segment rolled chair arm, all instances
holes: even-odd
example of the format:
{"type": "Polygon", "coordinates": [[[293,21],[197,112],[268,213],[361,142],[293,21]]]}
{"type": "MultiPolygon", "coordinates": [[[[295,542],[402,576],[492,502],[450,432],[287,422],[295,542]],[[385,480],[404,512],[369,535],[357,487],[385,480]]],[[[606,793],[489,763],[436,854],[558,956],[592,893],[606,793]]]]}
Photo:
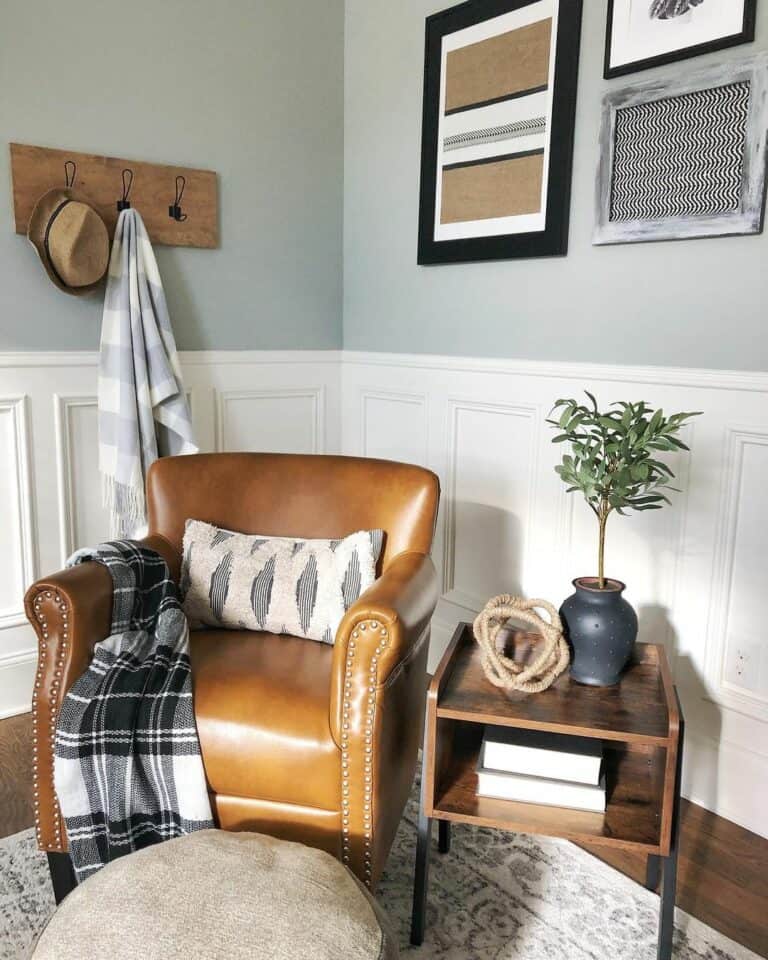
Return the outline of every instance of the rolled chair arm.
{"type": "MultiPolygon", "coordinates": [[[[25,594],[25,612],[37,635],[39,654],[32,699],[33,761],[33,797],[37,842],[40,849],[62,852],[67,846],[53,781],[54,742],[56,721],[64,695],[88,666],[96,643],[108,636],[111,622],[112,600],[112,581],[108,571],[102,564],[87,562],[61,571],[34,583],[25,594]]],[[[177,552],[165,538],[152,536],[139,542],[164,556],[174,578],[178,578],[180,559],[177,552]]]]}
{"type": "MultiPolygon", "coordinates": [[[[338,628],[333,657],[330,705],[330,730],[341,752],[342,857],[352,870],[372,888],[383,865],[378,850],[388,850],[388,842],[377,843],[376,832],[390,833],[389,808],[398,805],[383,798],[387,791],[396,788],[397,794],[407,794],[408,784],[396,784],[397,774],[388,767],[394,740],[402,739],[399,725],[406,714],[413,719],[411,708],[416,703],[416,728],[402,745],[404,753],[415,755],[420,735],[422,705],[426,687],[425,667],[429,625],[438,597],[436,570],[430,557],[417,553],[403,553],[394,558],[382,576],[351,606],[338,628]]],[[[403,768],[411,766],[403,755],[403,768]]]]}

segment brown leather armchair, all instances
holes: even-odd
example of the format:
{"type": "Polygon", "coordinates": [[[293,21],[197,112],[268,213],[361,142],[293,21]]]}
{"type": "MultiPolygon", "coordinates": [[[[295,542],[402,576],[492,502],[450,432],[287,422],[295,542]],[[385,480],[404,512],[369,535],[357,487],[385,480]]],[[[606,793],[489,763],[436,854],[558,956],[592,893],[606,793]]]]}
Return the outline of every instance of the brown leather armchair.
{"type": "MultiPolygon", "coordinates": [[[[152,465],[147,482],[149,534],[144,543],[162,553],[177,578],[185,519],[196,518],[238,531],[311,538],[336,538],[361,529],[383,528],[385,537],[376,583],[349,609],[338,630],[334,646],[274,634],[210,629],[191,633],[191,650],[196,716],[215,818],[223,829],[259,831],[321,847],[348,864],[361,881],[374,888],[386,859],[412,783],[422,731],[429,625],[437,600],[436,574],[430,556],[440,487],[435,474],[416,466],[358,458],[243,453],[164,458],[152,465]]],[[[58,709],[67,690],[88,664],[94,644],[108,634],[111,611],[111,580],[105,567],[89,562],[36,582],[26,594],[26,612],[39,637],[39,661],[33,701],[34,797],[38,846],[51,854],[64,854],[68,845],[52,784],[52,741],[58,709]]],[[[52,873],[62,869],[63,857],[52,856],[52,873]]]]}

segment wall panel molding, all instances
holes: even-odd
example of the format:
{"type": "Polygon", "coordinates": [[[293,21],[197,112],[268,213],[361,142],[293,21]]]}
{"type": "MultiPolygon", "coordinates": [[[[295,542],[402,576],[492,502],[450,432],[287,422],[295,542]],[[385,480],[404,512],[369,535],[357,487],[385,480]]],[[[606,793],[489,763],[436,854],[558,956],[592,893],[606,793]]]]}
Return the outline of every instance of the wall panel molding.
{"type": "Polygon", "coordinates": [[[255,435],[259,436],[260,428],[269,428],[268,439],[273,436],[272,428],[277,424],[281,435],[279,452],[311,453],[316,454],[325,452],[325,396],[322,386],[309,389],[221,390],[216,393],[216,422],[215,449],[222,452],[243,449],[264,450],[279,449],[274,446],[245,446],[230,443],[231,426],[228,422],[228,411],[237,402],[249,401],[252,405],[254,422],[256,426],[255,435]],[[299,412],[295,401],[307,401],[307,410],[299,412]],[[308,431],[309,443],[305,445],[302,430],[308,431]],[[285,400],[282,416],[278,403],[285,400]]]}
{"type": "Polygon", "coordinates": [[[394,459],[414,459],[407,454],[415,452],[418,459],[426,460],[428,441],[426,417],[426,396],[422,393],[409,393],[382,389],[374,390],[362,389],[359,394],[359,403],[361,408],[360,429],[360,456],[387,457],[394,459]],[[382,444],[381,432],[375,444],[371,436],[372,430],[370,422],[375,405],[382,411],[386,410],[387,405],[392,405],[390,409],[395,413],[399,413],[407,418],[405,424],[397,416],[391,417],[393,429],[385,431],[387,435],[382,444]]]}
{"type": "MultiPolygon", "coordinates": [[[[456,570],[458,513],[460,508],[457,492],[459,474],[462,468],[462,455],[459,434],[462,413],[474,413],[494,418],[507,417],[524,421],[528,436],[526,445],[515,444],[517,462],[521,461],[523,453],[527,453],[526,485],[527,489],[527,508],[522,519],[522,536],[523,546],[521,565],[525,567],[525,554],[530,545],[530,531],[535,500],[535,480],[537,472],[537,460],[535,438],[535,418],[539,412],[538,407],[450,398],[447,405],[448,434],[447,445],[447,474],[445,491],[442,599],[465,610],[475,611],[483,607],[488,597],[481,596],[457,582],[456,570]]],[[[510,436],[493,430],[489,456],[497,455],[498,445],[513,444],[510,436]]],[[[474,545],[466,544],[471,550],[474,545]]]]}
{"type": "Polygon", "coordinates": [[[13,396],[0,396],[0,422],[7,417],[7,462],[0,462],[5,487],[2,508],[8,526],[6,531],[10,541],[4,545],[4,554],[1,560],[4,582],[12,584],[16,594],[0,607],[0,630],[15,627],[25,623],[22,598],[18,593],[36,578],[37,556],[35,537],[33,478],[30,448],[28,397],[25,393],[13,396]]]}
{"type": "MultiPolygon", "coordinates": [[[[24,589],[39,576],[59,569],[75,549],[109,539],[108,518],[102,504],[98,460],[98,352],[89,351],[0,353],[0,493],[6,500],[0,533],[0,575],[9,595],[0,593],[0,718],[29,710],[37,652],[36,640],[23,612],[24,589]]],[[[235,411],[239,426],[246,428],[245,438],[273,438],[291,450],[306,445],[306,452],[339,452],[339,351],[203,351],[180,354],[185,388],[190,402],[197,442],[203,452],[215,449],[217,432],[226,434],[228,423],[222,413],[235,411]],[[238,410],[236,397],[246,398],[238,410]]]]}
{"type": "Polygon", "coordinates": [[[759,618],[760,581],[765,584],[766,560],[765,545],[768,540],[768,518],[765,507],[765,492],[768,482],[768,420],[761,423],[730,425],[724,430],[722,459],[725,466],[717,525],[717,535],[710,593],[709,628],[707,634],[707,658],[708,672],[717,702],[764,721],[768,721],[768,655],[764,639],[764,618],[759,618]],[[750,609],[753,596],[755,609],[750,609]]]}
{"type": "Polygon", "coordinates": [[[58,493],[60,558],[62,566],[77,547],[76,514],[72,432],[72,411],[80,409],[96,409],[98,404],[97,395],[72,395],[54,394],[54,419],[56,442],[57,482],[58,493]]]}
{"type": "MultiPolygon", "coordinates": [[[[732,674],[733,649],[744,641],[745,624],[763,624],[762,593],[747,574],[765,570],[764,544],[768,534],[762,491],[768,488],[768,374],[497,359],[345,352],[342,361],[342,450],[360,454],[373,442],[359,397],[365,391],[424,396],[428,441],[425,455],[417,459],[440,475],[443,494],[433,553],[443,591],[433,620],[429,664],[434,670],[458,620],[471,621],[488,598],[498,592],[519,592],[559,604],[572,590],[572,578],[595,572],[598,537],[591,515],[577,495],[568,495],[553,469],[560,456],[544,418],[556,398],[592,390],[602,406],[619,399],[643,400],[667,410],[704,411],[686,430],[691,453],[679,457],[675,468],[681,491],[664,510],[610,519],[606,554],[610,573],[627,581],[627,598],[639,612],[642,639],[663,643],[673,665],[691,736],[686,758],[686,795],[760,834],[768,829],[753,798],[768,781],[768,660],[764,643],[751,642],[750,677],[732,674]],[[517,528],[522,543],[521,570],[504,558],[504,548],[517,528]],[[515,467],[527,474],[522,484],[515,467]]],[[[377,428],[389,435],[399,429],[394,404],[377,407],[377,428]]]]}

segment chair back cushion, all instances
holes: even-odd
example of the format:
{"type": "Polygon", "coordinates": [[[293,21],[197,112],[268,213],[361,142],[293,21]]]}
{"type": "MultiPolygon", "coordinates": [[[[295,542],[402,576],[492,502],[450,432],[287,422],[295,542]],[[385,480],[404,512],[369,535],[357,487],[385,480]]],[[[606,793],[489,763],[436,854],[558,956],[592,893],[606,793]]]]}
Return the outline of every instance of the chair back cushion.
{"type": "Polygon", "coordinates": [[[430,553],[439,498],[439,481],[435,474],[422,467],[389,461],[341,456],[253,453],[220,453],[162,458],[151,465],[146,482],[150,532],[166,537],[181,553],[185,521],[191,517],[232,531],[301,539],[339,538],[361,530],[383,529],[385,537],[378,572],[382,572],[397,554],[408,551],[430,553]]]}

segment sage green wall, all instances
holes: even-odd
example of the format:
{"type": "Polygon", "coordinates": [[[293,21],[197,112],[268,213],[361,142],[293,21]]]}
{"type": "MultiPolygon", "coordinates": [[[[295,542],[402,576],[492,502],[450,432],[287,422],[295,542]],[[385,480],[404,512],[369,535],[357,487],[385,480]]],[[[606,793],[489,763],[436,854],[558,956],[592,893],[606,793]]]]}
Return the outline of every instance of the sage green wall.
{"type": "Polygon", "coordinates": [[[601,78],[607,0],[585,0],[578,96],[569,254],[566,258],[424,267],[416,266],[424,17],[451,4],[437,0],[388,0],[387,4],[347,0],[345,26],[344,345],[346,349],[768,370],[768,236],[758,236],[602,247],[592,247],[593,204],[601,94],[628,82],[666,73],[675,74],[728,58],[745,56],[768,47],[768,0],[759,0],[757,43],[609,82],[601,78]]]}
{"type": "Polygon", "coordinates": [[[28,241],[13,234],[7,142],[18,141],[146,160],[212,168],[219,173],[221,248],[215,251],[156,247],[179,348],[335,348],[341,344],[341,238],[343,145],[343,0],[131,0],[1,0],[0,13],[0,349],[94,349],[98,346],[101,308],[98,296],[84,301],[59,293],[45,276],[28,241]]]}

